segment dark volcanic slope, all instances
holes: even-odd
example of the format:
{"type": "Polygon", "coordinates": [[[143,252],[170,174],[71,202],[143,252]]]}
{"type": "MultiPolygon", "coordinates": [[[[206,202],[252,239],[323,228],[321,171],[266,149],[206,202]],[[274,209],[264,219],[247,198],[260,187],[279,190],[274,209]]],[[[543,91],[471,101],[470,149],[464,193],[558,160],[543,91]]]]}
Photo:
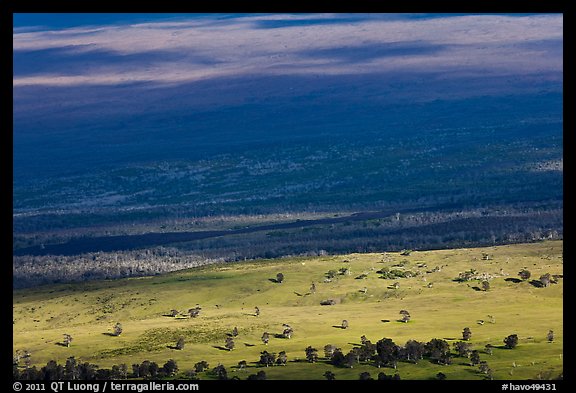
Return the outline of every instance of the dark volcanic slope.
{"type": "Polygon", "coordinates": [[[300,228],[316,225],[323,225],[383,218],[390,216],[391,212],[366,212],[340,217],[312,220],[301,220],[294,222],[247,227],[246,228],[217,231],[175,232],[152,233],[133,235],[111,236],[104,236],[85,238],[77,238],[61,244],[53,244],[21,248],[14,251],[13,255],[17,256],[28,255],[75,255],[85,253],[103,251],[120,251],[164,245],[174,243],[191,241],[231,235],[247,234],[261,231],[300,228]]]}
{"type": "Polygon", "coordinates": [[[427,212],[427,208],[419,209],[355,213],[347,216],[252,226],[236,229],[207,231],[150,233],[133,235],[82,237],[72,239],[64,243],[27,247],[14,250],[14,256],[73,255],[98,252],[127,251],[165,245],[176,246],[180,243],[188,243],[183,246],[184,251],[196,248],[196,252],[205,252],[227,258],[242,257],[248,258],[309,252],[311,248],[342,252],[361,249],[375,251],[384,251],[388,249],[413,248],[417,249],[449,247],[455,245],[479,245],[523,241],[539,240],[545,238],[561,238],[563,233],[562,213],[558,209],[549,211],[513,212],[496,214],[485,211],[481,215],[462,212],[445,215],[438,213],[433,214],[440,222],[415,214],[419,212],[427,212]],[[199,245],[198,241],[228,237],[234,240],[199,245]],[[268,246],[260,244],[256,247],[253,242],[261,242],[262,236],[268,237],[268,246]],[[400,213],[409,217],[407,222],[399,223],[400,213]],[[310,226],[314,232],[312,243],[308,234],[310,226]],[[399,226],[389,224],[396,221],[399,226]],[[249,237],[258,233],[262,235],[249,237]]]}

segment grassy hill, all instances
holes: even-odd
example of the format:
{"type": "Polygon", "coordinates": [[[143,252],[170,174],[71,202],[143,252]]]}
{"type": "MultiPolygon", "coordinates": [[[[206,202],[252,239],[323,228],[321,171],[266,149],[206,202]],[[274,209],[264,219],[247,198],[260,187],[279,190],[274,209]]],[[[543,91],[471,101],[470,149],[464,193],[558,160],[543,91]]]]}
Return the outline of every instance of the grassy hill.
{"type": "MultiPolygon", "coordinates": [[[[334,367],[323,358],[325,344],[333,344],[346,353],[365,336],[374,343],[387,336],[400,346],[410,339],[426,342],[434,338],[446,339],[451,345],[462,338],[462,330],[468,326],[472,332],[471,345],[490,366],[496,379],[554,378],[563,372],[563,279],[547,287],[538,287],[531,281],[546,273],[559,276],[563,273],[562,240],[492,247],[410,252],[409,256],[398,253],[353,254],[334,256],[287,258],[211,265],[159,276],[39,287],[13,291],[13,351],[30,350],[32,365],[43,366],[52,358],[63,365],[69,356],[104,367],[125,363],[129,366],[147,360],[163,364],[169,359],[175,359],[182,373],[193,369],[195,363],[205,359],[213,369],[219,362],[226,367],[229,376],[237,375],[242,379],[263,369],[269,379],[323,379],[323,372],[330,370],[340,379],[358,379],[360,372],[367,371],[375,378],[380,370],[393,375],[393,368],[379,369],[369,363],[348,368],[334,367]],[[287,351],[287,366],[259,367],[257,362],[263,349],[275,353],[287,351]],[[456,282],[459,273],[471,270],[489,275],[490,288],[484,291],[478,280],[456,282]],[[203,308],[197,318],[167,316],[173,308],[183,313],[197,305],[203,308]],[[411,272],[412,277],[383,279],[378,271],[384,269],[411,272]],[[305,361],[305,349],[309,345],[319,350],[319,362],[312,364],[305,361]],[[234,350],[224,349],[225,339],[235,326],[238,330],[234,350]],[[504,349],[503,339],[511,334],[518,334],[519,344],[515,349],[504,349]],[[279,338],[285,322],[295,330],[291,339],[279,338]],[[533,274],[529,280],[519,281],[518,272],[525,267],[533,274]],[[411,319],[408,323],[398,322],[402,308],[410,312],[411,319]],[[118,321],[123,325],[123,334],[114,337],[111,330],[118,321]],[[73,341],[70,347],[61,346],[64,334],[71,334],[73,341]],[[180,350],[173,349],[179,337],[185,337],[185,348],[180,350]],[[260,340],[264,331],[271,333],[268,346],[260,340]],[[243,359],[249,364],[246,370],[238,370],[237,365],[243,359]],[[556,334],[551,344],[545,337],[550,329],[556,334]],[[325,299],[335,299],[335,305],[319,305],[325,299]],[[330,269],[338,273],[329,281],[325,279],[330,269]],[[491,355],[485,352],[486,343],[495,346],[491,355]],[[285,275],[282,284],[275,281],[276,273],[285,275]],[[339,327],[345,318],[349,323],[347,330],[339,327]],[[316,292],[309,292],[313,282],[316,292]],[[253,314],[257,305],[260,315],[253,314]],[[339,274],[344,267],[349,273],[339,274]]],[[[424,358],[417,365],[399,361],[397,370],[402,379],[429,379],[442,372],[450,379],[483,379],[487,377],[454,352],[452,365],[437,365],[424,358]]],[[[208,373],[197,374],[202,379],[214,378],[208,373]]]]}

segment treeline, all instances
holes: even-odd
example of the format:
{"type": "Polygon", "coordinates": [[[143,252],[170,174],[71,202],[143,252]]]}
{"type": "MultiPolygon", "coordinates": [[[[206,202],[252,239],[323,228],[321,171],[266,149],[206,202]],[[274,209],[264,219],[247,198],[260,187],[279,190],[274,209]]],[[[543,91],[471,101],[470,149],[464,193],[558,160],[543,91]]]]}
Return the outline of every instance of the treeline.
{"type": "Polygon", "coordinates": [[[52,255],[40,256],[13,256],[13,285],[15,289],[35,286],[50,283],[60,283],[93,280],[157,275],[174,271],[196,267],[211,263],[222,262],[224,259],[208,259],[170,247],[157,247],[141,250],[110,252],[100,252],[69,256],[56,256],[52,255]]]}
{"type": "Polygon", "coordinates": [[[79,362],[73,357],[69,357],[64,365],[59,364],[53,360],[49,361],[46,365],[40,368],[25,366],[22,370],[18,361],[14,361],[13,368],[13,378],[20,380],[119,380],[131,378],[152,379],[160,379],[174,376],[179,370],[177,363],[172,359],[168,360],[163,366],[159,366],[156,362],[145,361],[140,364],[133,364],[130,370],[126,364],[114,365],[110,368],[101,368],[97,365],[86,362],[79,362]]]}
{"type": "MultiPolygon", "coordinates": [[[[40,368],[26,366],[22,369],[16,361],[13,366],[13,380],[42,380],[47,381],[70,380],[125,380],[129,379],[146,380],[178,379],[195,380],[200,379],[197,374],[205,371],[216,380],[241,379],[236,376],[230,378],[225,367],[220,364],[210,370],[207,361],[196,362],[193,370],[181,372],[176,361],[171,358],[162,366],[155,362],[147,360],[141,363],[134,364],[129,368],[126,364],[114,365],[110,368],[103,368],[88,362],[80,363],[73,357],[69,357],[64,365],[59,364],[53,360],[49,361],[46,365],[40,368]]],[[[248,375],[246,379],[253,380],[266,379],[265,371],[261,370],[254,374],[248,375]]]]}
{"type": "Polygon", "coordinates": [[[488,214],[480,212],[461,212],[452,214],[428,213],[399,215],[399,218],[359,221],[332,225],[307,227],[299,229],[272,231],[242,235],[200,240],[181,244],[180,248],[195,252],[210,258],[220,256],[232,261],[260,258],[275,258],[285,256],[309,256],[329,254],[343,254],[353,252],[373,252],[398,251],[408,248],[416,250],[488,246],[563,238],[563,213],[561,209],[550,212],[503,212],[488,214]]]}
{"type": "Polygon", "coordinates": [[[358,252],[374,252],[397,251],[407,248],[417,250],[488,246],[563,238],[563,209],[543,210],[535,208],[517,210],[509,208],[493,211],[487,209],[447,212],[426,212],[394,215],[385,218],[320,225],[228,235],[174,244],[170,247],[157,247],[132,251],[90,253],[72,256],[13,256],[13,288],[22,288],[44,284],[153,275],[219,262],[290,256],[309,256],[358,252]]]}

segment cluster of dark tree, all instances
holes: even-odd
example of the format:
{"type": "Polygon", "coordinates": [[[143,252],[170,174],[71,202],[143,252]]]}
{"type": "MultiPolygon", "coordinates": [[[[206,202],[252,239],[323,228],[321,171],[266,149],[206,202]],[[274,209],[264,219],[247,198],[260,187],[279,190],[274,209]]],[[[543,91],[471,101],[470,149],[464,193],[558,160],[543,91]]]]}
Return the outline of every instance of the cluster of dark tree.
{"type": "Polygon", "coordinates": [[[261,352],[260,359],[258,360],[258,364],[267,367],[275,365],[280,365],[285,366],[288,359],[285,351],[279,352],[277,356],[275,353],[271,353],[265,350],[261,352]]]}
{"type": "MultiPolygon", "coordinates": [[[[546,273],[541,275],[538,279],[534,279],[528,282],[536,287],[548,287],[552,284],[557,284],[559,279],[563,278],[563,274],[555,274],[553,275],[549,273],[546,273]]],[[[525,268],[518,272],[518,275],[522,281],[528,281],[532,276],[531,272],[525,268]]],[[[515,279],[508,279],[516,282],[520,282],[519,280],[515,279]]]]}
{"type": "MultiPolygon", "coordinates": [[[[116,380],[133,379],[156,380],[173,377],[180,371],[176,361],[170,359],[161,367],[155,362],[147,360],[139,364],[133,364],[130,370],[126,364],[114,365],[109,370],[87,362],[79,363],[74,357],[70,357],[63,366],[53,360],[48,362],[46,366],[39,369],[35,366],[22,369],[15,362],[13,366],[13,378],[17,380],[116,380]]],[[[212,369],[206,361],[201,361],[194,364],[194,369],[184,372],[182,376],[188,379],[199,379],[197,374],[206,371],[211,375],[220,380],[229,379],[226,368],[221,363],[212,369]]],[[[258,363],[262,365],[270,360],[270,357],[274,358],[273,364],[285,364],[287,359],[285,352],[281,352],[276,359],[274,354],[262,355],[258,363]]],[[[257,380],[266,379],[266,373],[262,370],[246,378],[249,380],[253,379],[257,380]]],[[[239,368],[246,367],[246,361],[240,361],[239,368]]],[[[235,376],[230,379],[240,379],[235,376]]]]}
{"type": "MultiPolygon", "coordinates": [[[[481,273],[476,269],[472,268],[461,273],[452,281],[462,282],[478,280],[482,286],[481,290],[486,291],[490,290],[490,284],[489,280],[494,277],[486,273],[481,273]]],[[[557,284],[559,279],[564,277],[562,274],[557,274],[553,275],[549,273],[545,273],[538,278],[530,281],[532,285],[539,288],[548,287],[552,284],[557,284]]],[[[522,269],[518,274],[521,279],[507,278],[506,281],[512,281],[517,283],[523,281],[527,281],[531,276],[531,272],[526,269],[522,269]]],[[[476,287],[472,287],[478,290],[481,288],[476,287]]]]}
{"type": "MultiPolygon", "coordinates": [[[[335,278],[336,276],[341,275],[350,275],[351,271],[349,267],[343,266],[337,270],[333,269],[328,270],[325,274],[326,280],[331,280],[335,278]]],[[[344,262],[348,262],[346,259],[344,262]]]]}
{"type": "MultiPolygon", "coordinates": [[[[348,353],[344,353],[341,349],[329,344],[323,348],[325,357],[333,366],[351,368],[360,363],[371,363],[378,367],[389,367],[396,368],[397,362],[402,361],[417,363],[422,359],[427,358],[436,363],[441,364],[450,364],[452,355],[451,356],[450,345],[445,340],[435,339],[425,343],[414,340],[409,340],[403,346],[395,344],[391,338],[383,338],[374,344],[363,335],[361,345],[353,347],[348,353]]],[[[314,362],[318,360],[318,351],[314,348],[308,347],[306,350],[306,359],[310,362],[314,362]]]]}
{"type": "MultiPolygon", "coordinates": [[[[236,375],[230,377],[227,370],[224,365],[219,364],[211,370],[209,370],[209,374],[219,380],[238,380],[241,378],[236,375]]],[[[251,374],[247,376],[246,380],[266,380],[267,378],[266,374],[264,370],[258,370],[255,374],[251,374]]],[[[202,368],[197,368],[193,371],[188,372],[186,376],[191,379],[198,379],[197,373],[205,370],[208,368],[208,364],[204,361],[206,367],[202,368]]],[[[237,368],[242,369],[246,367],[246,361],[240,361],[237,368]]]]}
{"type": "Polygon", "coordinates": [[[558,283],[558,279],[563,277],[563,275],[551,275],[550,273],[546,273],[542,275],[541,275],[538,280],[533,280],[532,279],[531,284],[536,286],[539,287],[548,287],[552,284],[554,284],[558,283]]]}
{"type": "MultiPolygon", "coordinates": [[[[74,357],[69,357],[64,366],[59,364],[55,361],[49,361],[46,366],[38,369],[34,366],[21,370],[16,363],[13,367],[13,378],[19,380],[118,380],[131,379],[158,380],[176,376],[180,370],[177,364],[173,359],[168,360],[161,368],[156,362],[146,360],[140,364],[133,364],[130,371],[126,364],[114,365],[111,369],[100,368],[96,365],[87,362],[79,364],[74,357]]],[[[198,373],[207,371],[213,376],[220,380],[229,379],[226,368],[220,364],[210,370],[207,361],[199,361],[194,366],[194,370],[189,370],[182,374],[187,379],[198,379],[198,373]]],[[[259,380],[266,379],[266,373],[262,370],[246,378],[249,380],[259,380]]],[[[235,376],[230,379],[240,379],[235,376]]],[[[278,359],[282,358],[281,352],[278,359]]],[[[244,360],[242,363],[247,366],[244,360]]]]}
{"type": "MultiPolygon", "coordinates": [[[[282,338],[289,339],[292,337],[293,332],[293,328],[289,325],[285,323],[283,325],[283,330],[281,334],[278,334],[274,335],[278,338],[282,338]]],[[[261,338],[262,342],[266,345],[268,345],[270,337],[270,335],[268,332],[264,332],[261,338]]]]}
{"type": "MultiPolygon", "coordinates": [[[[399,374],[397,371],[392,375],[387,374],[383,371],[380,371],[377,376],[377,380],[399,380],[401,379],[399,374]]],[[[369,372],[363,372],[359,374],[359,380],[372,380],[374,379],[369,372]]],[[[331,371],[326,371],[323,375],[326,379],[327,380],[336,380],[336,375],[331,371]]]]}
{"type": "MultiPolygon", "coordinates": [[[[420,342],[416,340],[409,340],[403,345],[399,345],[389,338],[382,338],[374,344],[364,336],[361,337],[361,344],[356,346],[346,353],[332,344],[324,345],[324,360],[337,367],[351,368],[359,364],[371,364],[377,367],[390,367],[396,369],[399,361],[417,364],[420,360],[425,359],[437,364],[448,365],[452,363],[454,357],[461,357],[469,359],[470,366],[478,366],[480,372],[486,374],[490,379],[491,371],[486,362],[480,359],[480,351],[472,348],[469,341],[472,335],[470,328],[464,328],[461,341],[454,342],[452,346],[444,339],[434,338],[427,342],[420,342]]],[[[306,360],[311,363],[317,362],[320,358],[318,350],[309,345],[305,350],[306,360]]],[[[519,337],[515,334],[511,334],[503,339],[505,347],[511,349],[517,347],[519,337]]],[[[550,331],[547,337],[549,341],[553,341],[553,331],[550,331]]],[[[491,353],[492,346],[485,346],[485,352],[491,353]]],[[[392,377],[383,375],[378,378],[385,378],[399,378],[399,376],[392,377]]],[[[329,380],[334,375],[324,376],[329,380]]]]}
{"type": "Polygon", "coordinates": [[[159,366],[156,362],[149,361],[145,361],[140,364],[133,364],[130,370],[126,364],[114,365],[109,369],[105,368],[101,368],[97,365],[86,362],[79,362],[73,357],[69,357],[64,365],[59,364],[53,360],[49,361],[46,365],[38,369],[36,366],[28,367],[21,369],[18,363],[13,363],[13,378],[20,380],[120,380],[129,378],[148,379],[160,379],[174,376],[178,373],[179,369],[175,360],[169,359],[163,366],[159,366]]]}

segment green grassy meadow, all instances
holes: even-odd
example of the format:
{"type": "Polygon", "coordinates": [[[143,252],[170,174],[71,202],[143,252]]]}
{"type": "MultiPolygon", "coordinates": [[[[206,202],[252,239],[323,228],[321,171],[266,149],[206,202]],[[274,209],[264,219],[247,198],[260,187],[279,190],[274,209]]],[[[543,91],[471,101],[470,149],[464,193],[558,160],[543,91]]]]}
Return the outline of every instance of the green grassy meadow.
{"type": "MultiPolygon", "coordinates": [[[[463,329],[468,326],[472,332],[471,344],[494,372],[494,379],[522,379],[554,378],[563,372],[563,279],[548,287],[538,288],[529,282],[545,273],[563,274],[563,241],[546,241],[536,243],[477,248],[424,251],[415,251],[406,256],[396,253],[351,254],[338,256],[300,257],[218,264],[152,277],[56,285],[13,291],[13,351],[30,350],[32,364],[41,367],[52,359],[63,365],[69,357],[106,367],[123,363],[130,365],[148,360],[163,364],[169,359],[176,359],[181,373],[193,369],[195,363],[205,359],[213,369],[219,362],[226,367],[229,377],[237,375],[242,379],[263,369],[268,379],[323,379],[323,373],[329,369],[340,379],[358,379],[360,372],[367,371],[375,378],[380,371],[393,375],[394,369],[362,364],[349,368],[334,367],[324,359],[323,346],[332,344],[347,352],[365,336],[374,343],[387,336],[400,346],[410,339],[427,342],[433,338],[445,339],[451,344],[461,339],[463,329]],[[286,366],[260,367],[257,363],[262,350],[277,353],[285,350],[289,359],[286,366]],[[469,269],[492,275],[489,290],[483,291],[478,280],[463,282],[454,281],[458,274],[469,269]],[[412,272],[416,275],[408,278],[382,279],[377,271],[385,267],[412,272]],[[167,316],[173,308],[183,313],[199,304],[203,308],[197,318],[167,316]],[[232,352],[223,348],[227,335],[236,326],[239,332],[232,352]],[[306,362],[304,349],[309,346],[319,349],[319,361],[313,364],[306,362]],[[515,349],[503,348],[503,339],[510,334],[518,334],[519,344],[515,349]],[[533,274],[528,281],[516,282],[507,279],[519,279],[517,273],[525,267],[533,274]],[[282,332],[284,322],[295,330],[291,339],[274,337],[282,332]],[[327,271],[349,268],[350,274],[338,274],[329,282],[325,282],[327,271]],[[398,322],[402,308],[411,312],[409,323],[398,322]],[[110,334],[117,321],[124,327],[121,337],[110,334]],[[70,347],[62,346],[63,334],[70,334],[74,339],[70,347]],[[182,350],[172,349],[179,337],[184,337],[186,345],[182,350]],[[270,332],[269,345],[262,344],[261,337],[264,331],[270,332]],[[329,306],[319,305],[324,299],[335,299],[337,304],[329,306]],[[545,339],[549,330],[554,330],[555,338],[551,344],[545,339]],[[237,365],[243,359],[249,364],[245,370],[238,370],[237,365]],[[284,283],[273,282],[279,272],[284,274],[284,283]],[[495,346],[491,355],[483,350],[487,343],[495,346]],[[344,318],[350,322],[347,329],[338,328],[344,318]],[[255,305],[260,309],[260,316],[254,316],[255,305]],[[309,293],[313,281],[317,292],[309,293]],[[400,288],[390,287],[396,281],[400,288]]],[[[452,365],[437,365],[424,358],[417,364],[399,362],[397,371],[402,379],[431,379],[440,371],[449,379],[486,379],[468,359],[454,355],[452,365]]],[[[202,379],[214,378],[208,373],[197,374],[202,379]]]]}

